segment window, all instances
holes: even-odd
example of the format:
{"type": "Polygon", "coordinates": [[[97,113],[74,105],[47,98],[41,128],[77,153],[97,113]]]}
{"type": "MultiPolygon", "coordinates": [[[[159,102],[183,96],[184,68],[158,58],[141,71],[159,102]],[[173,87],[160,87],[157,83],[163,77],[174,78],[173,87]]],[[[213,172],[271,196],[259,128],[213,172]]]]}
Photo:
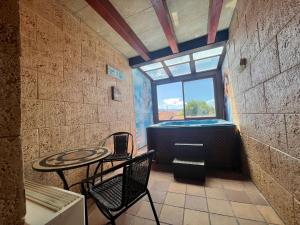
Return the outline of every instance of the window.
{"type": "Polygon", "coordinates": [[[161,58],[160,61],[155,60],[155,62],[151,62],[150,64],[141,66],[139,67],[143,72],[147,74],[150,79],[155,81],[165,79],[172,79],[173,77],[193,75],[192,73],[197,73],[217,69],[219,62],[222,58],[221,55],[224,54],[224,45],[219,47],[211,48],[206,50],[202,50],[192,53],[187,52],[184,56],[180,53],[181,56],[173,57],[175,58],[165,59],[161,58]]]}
{"type": "Polygon", "coordinates": [[[213,79],[211,78],[207,78],[209,79],[204,79],[184,82],[183,85],[185,108],[185,117],[187,118],[204,117],[216,117],[214,87],[213,79]]]}
{"type": "Polygon", "coordinates": [[[215,95],[214,84],[214,78],[207,78],[203,79],[189,81],[177,82],[159,85],[157,85],[157,93],[158,113],[158,117],[159,121],[168,120],[178,120],[198,118],[205,117],[216,117],[215,95]]]}
{"type": "Polygon", "coordinates": [[[168,78],[168,76],[164,69],[162,67],[161,69],[157,69],[148,71],[146,73],[154,80],[156,80],[168,78]]]}
{"type": "Polygon", "coordinates": [[[180,82],[175,82],[177,83],[172,83],[161,85],[157,85],[157,93],[158,113],[158,117],[160,121],[165,120],[179,120],[184,119],[183,112],[183,102],[182,83],[180,82]]]}
{"type": "Polygon", "coordinates": [[[182,64],[171,66],[169,68],[170,71],[174,77],[183,75],[190,74],[191,72],[189,63],[186,63],[182,64]]]}
{"type": "Polygon", "coordinates": [[[217,57],[213,57],[200,60],[195,61],[195,64],[196,72],[200,72],[205,71],[216,69],[218,65],[219,60],[219,56],[215,56],[217,57]]]}

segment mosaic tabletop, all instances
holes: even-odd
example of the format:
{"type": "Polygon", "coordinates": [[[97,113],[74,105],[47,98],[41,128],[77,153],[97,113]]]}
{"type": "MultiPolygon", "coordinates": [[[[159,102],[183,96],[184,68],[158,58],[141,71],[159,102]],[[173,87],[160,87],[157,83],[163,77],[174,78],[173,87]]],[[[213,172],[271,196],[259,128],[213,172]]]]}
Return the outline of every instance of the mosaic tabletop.
{"type": "Polygon", "coordinates": [[[33,169],[40,171],[50,171],[63,170],[75,168],[91,164],[96,162],[110,155],[111,153],[112,152],[108,149],[103,147],[93,147],[89,148],[84,148],[68,150],[66,151],[49,156],[40,159],[33,164],[33,169]]]}

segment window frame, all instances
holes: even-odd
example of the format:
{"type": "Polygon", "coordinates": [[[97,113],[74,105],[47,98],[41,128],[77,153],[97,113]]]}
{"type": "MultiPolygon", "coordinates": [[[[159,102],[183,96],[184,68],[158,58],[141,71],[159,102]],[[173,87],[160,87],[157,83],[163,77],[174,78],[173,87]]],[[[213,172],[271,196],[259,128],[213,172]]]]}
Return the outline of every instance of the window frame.
{"type": "Polygon", "coordinates": [[[152,84],[152,97],[153,105],[152,103],[153,111],[153,117],[154,123],[173,121],[197,120],[209,119],[224,118],[222,110],[221,112],[222,106],[222,98],[223,88],[219,89],[220,86],[221,88],[221,75],[219,70],[214,70],[212,71],[208,71],[192,74],[189,76],[185,77],[179,76],[178,79],[174,79],[166,81],[162,80],[160,80],[152,84]],[[192,118],[186,117],[185,109],[184,82],[207,79],[212,77],[213,81],[214,95],[215,105],[215,109],[216,113],[214,117],[194,117],[192,118]],[[175,83],[176,82],[181,82],[182,84],[183,105],[184,119],[170,120],[159,120],[158,102],[157,90],[157,86],[159,85],[171,83],[175,83]]]}

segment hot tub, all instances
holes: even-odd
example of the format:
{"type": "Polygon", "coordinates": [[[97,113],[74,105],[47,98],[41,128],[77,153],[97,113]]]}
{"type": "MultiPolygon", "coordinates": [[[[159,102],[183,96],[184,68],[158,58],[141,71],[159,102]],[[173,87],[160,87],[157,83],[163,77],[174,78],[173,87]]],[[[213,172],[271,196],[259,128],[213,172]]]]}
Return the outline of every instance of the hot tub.
{"type": "Polygon", "coordinates": [[[239,132],[233,123],[219,119],[209,119],[205,120],[196,120],[174,121],[160,122],[162,123],[155,124],[147,128],[147,139],[148,149],[156,149],[156,163],[169,164],[173,161],[175,154],[176,143],[199,144],[204,147],[198,150],[202,152],[204,151],[206,156],[206,166],[214,168],[238,168],[240,164],[239,132]]]}

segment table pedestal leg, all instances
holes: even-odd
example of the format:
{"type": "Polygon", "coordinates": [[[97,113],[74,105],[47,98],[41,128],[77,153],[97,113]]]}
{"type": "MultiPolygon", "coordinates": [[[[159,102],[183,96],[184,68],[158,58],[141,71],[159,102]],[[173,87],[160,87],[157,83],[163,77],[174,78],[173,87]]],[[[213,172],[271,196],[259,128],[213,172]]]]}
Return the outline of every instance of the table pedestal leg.
{"type": "Polygon", "coordinates": [[[64,187],[65,190],[69,190],[69,187],[64,175],[64,172],[61,170],[57,170],[59,171],[56,171],[59,176],[61,179],[63,183],[64,187]]]}

